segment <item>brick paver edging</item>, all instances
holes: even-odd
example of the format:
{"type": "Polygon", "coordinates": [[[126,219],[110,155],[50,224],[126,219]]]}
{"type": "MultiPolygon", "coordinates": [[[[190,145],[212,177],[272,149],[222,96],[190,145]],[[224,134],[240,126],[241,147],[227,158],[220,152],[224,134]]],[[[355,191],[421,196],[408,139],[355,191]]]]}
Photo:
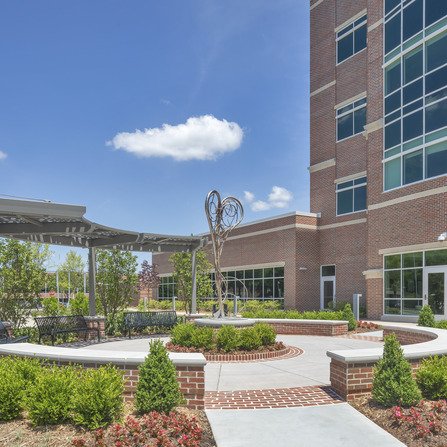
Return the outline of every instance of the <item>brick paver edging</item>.
{"type": "Polygon", "coordinates": [[[283,349],[273,351],[249,353],[231,354],[210,354],[204,353],[205,358],[209,362],[216,362],[227,363],[238,362],[236,363],[245,362],[254,362],[285,359],[292,358],[301,355],[304,351],[298,347],[287,346],[283,349]]]}
{"type": "Polygon", "coordinates": [[[205,392],[205,409],[249,409],[282,408],[295,407],[316,406],[341,403],[343,402],[342,398],[336,394],[334,390],[328,386],[309,386],[304,387],[273,389],[253,390],[231,391],[215,391],[205,392]]]}

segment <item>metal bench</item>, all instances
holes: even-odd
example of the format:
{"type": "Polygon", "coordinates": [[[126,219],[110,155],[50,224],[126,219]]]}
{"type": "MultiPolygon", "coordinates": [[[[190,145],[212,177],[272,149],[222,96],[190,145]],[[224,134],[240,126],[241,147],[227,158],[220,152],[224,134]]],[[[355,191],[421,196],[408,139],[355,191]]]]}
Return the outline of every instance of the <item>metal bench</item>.
{"type": "Polygon", "coordinates": [[[10,336],[8,331],[7,328],[1,320],[0,322],[0,344],[16,343],[23,342],[27,341],[29,337],[28,336],[12,337],[10,336]]]}
{"type": "Polygon", "coordinates": [[[124,328],[126,333],[127,331],[130,339],[131,335],[132,330],[140,331],[145,328],[149,327],[160,328],[172,328],[177,322],[177,315],[175,311],[155,311],[151,312],[130,312],[124,313],[124,328]]]}
{"type": "Polygon", "coordinates": [[[84,333],[84,338],[86,339],[88,332],[96,332],[98,337],[98,341],[100,341],[100,328],[89,328],[83,315],[74,315],[72,316],[59,316],[37,317],[34,318],[39,334],[39,341],[38,339],[39,345],[43,336],[47,336],[51,337],[52,344],[54,345],[56,335],[67,333],[84,333]]]}

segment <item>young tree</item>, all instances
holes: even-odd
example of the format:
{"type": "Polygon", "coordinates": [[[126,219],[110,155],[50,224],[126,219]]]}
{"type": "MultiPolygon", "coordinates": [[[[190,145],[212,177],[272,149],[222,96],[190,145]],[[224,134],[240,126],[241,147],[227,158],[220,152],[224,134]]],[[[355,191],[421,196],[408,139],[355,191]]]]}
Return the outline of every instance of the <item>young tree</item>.
{"type": "Polygon", "coordinates": [[[26,242],[22,242],[12,239],[0,239],[0,319],[10,321],[15,327],[19,327],[25,324],[27,319],[31,315],[31,311],[35,304],[40,292],[44,289],[45,284],[46,270],[44,264],[48,260],[50,252],[47,246],[26,242]]]}
{"type": "MultiPolygon", "coordinates": [[[[170,256],[170,261],[173,265],[174,271],[173,275],[176,286],[177,298],[184,302],[185,309],[186,313],[191,311],[192,288],[192,253],[177,252],[170,256]]],[[[206,256],[206,253],[202,250],[196,251],[196,269],[197,291],[197,298],[204,298],[213,296],[213,292],[211,280],[209,274],[212,267],[206,256]]]]}
{"type": "Polygon", "coordinates": [[[147,292],[147,299],[150,295],[150,290],[155,288],[159,286],[160,280],[159,275],[157,269],[157,264],[150,264],[145,259],[142,263],[141,270],[138,275],[139,284],[139,288],[140,292],[142,291],[147,292]]]}
{"type": "Polygon", "coordinates": [[[59,268],[59,286],[61,290],[67,293],[74,294],[83,290],[84,280],[85,263],[81,255],[80,255],[74,251],[69,251],[63,264],[59,268]]]}
{"type": "Polygon", "coordinates": [[[110,250],[98,250],[97,255],[97,273],[96,277],[97,287],[97,294],[104,316],[112,321],[115,319],[117,312],[124,310],[129,304],[137,291],[138,277],[136,272],[137,264],[137,258],[131,252],[112,249],[110,250]]]}

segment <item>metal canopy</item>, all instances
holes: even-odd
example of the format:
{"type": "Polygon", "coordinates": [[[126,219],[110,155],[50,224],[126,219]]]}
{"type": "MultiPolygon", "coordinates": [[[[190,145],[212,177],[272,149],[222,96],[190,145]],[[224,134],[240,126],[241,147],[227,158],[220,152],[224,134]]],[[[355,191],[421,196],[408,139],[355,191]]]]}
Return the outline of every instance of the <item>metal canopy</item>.
{"type": "Polygon", "coordinates": [[[90,221],[84,217],[86,210],[85,206],[78,206],[41,201],[10,199],[0,198],[0,236],[34,242],[84,248],[116,248],[122,250],[148,252],[192,252],[202,245],[202,237],[164,235],[121,230],[109,227],[90,221]]]}

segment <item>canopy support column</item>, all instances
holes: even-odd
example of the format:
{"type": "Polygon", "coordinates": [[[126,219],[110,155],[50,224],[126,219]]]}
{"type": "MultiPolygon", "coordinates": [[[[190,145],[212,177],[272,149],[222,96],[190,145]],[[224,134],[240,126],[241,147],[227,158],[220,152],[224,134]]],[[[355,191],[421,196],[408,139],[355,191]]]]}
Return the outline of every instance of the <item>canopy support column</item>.
{"type": "Polygon", "coordinates": [[[89,278],[89,316],[96,316],[96,297],[95,293],[96,289],[96,251],[94,247],[90,247],[88,256],[89,278]]]}
{"type": "Polygon", "coordinates": [[[191,310],[191,314],[197,314],[197,277],[196,254],[197,250],[193,250],[192,253],[192,291],[191,310]]]}

